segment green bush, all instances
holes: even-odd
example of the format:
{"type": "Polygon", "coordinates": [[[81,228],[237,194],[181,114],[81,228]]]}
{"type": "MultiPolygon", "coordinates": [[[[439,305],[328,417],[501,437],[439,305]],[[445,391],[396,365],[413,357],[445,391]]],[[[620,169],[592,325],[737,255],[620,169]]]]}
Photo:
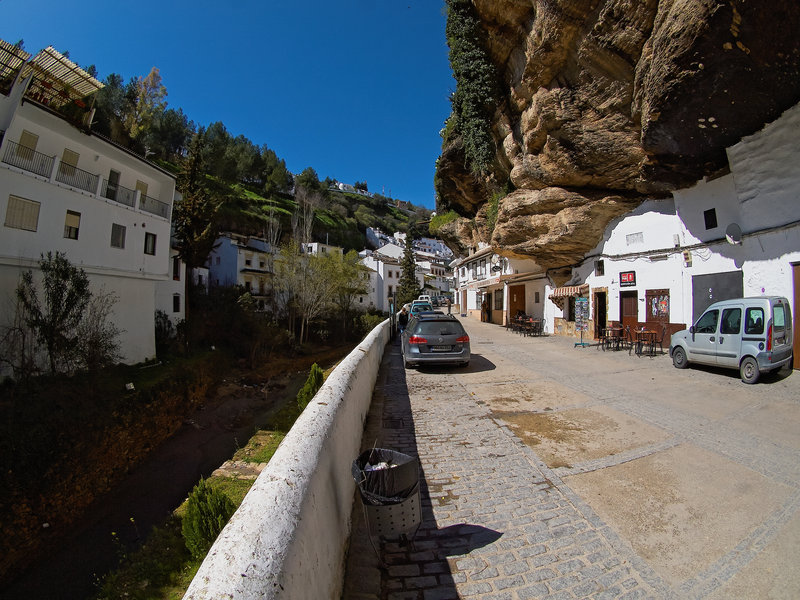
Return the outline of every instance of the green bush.
{"type": "Polygon", "coordinates": [[[458,219],[459,215],[455,211],[452,210],[439,214],[438,213],[432,217],[429,226],[429,230],[431,233],[436,235],[442,227],[458,219]]]}
{"type": "Polygon", "coordinates": [[[182,522],[182,534],[187,548],[194,558],[202,558],[207,552],[223,528],[235,511],[235,505],[226,495],[212,488],[202,477],[200,482],[195,486],[188,499],[186,512],[182,522]]]}
{"type": "Polygon", "coordinates": [[[301,409],[304,409],[315,395],[322,385],[324,378],[324,374],[321,368],[315,362],[311,368],[310,373],[303,387],[298,393],[296,398],[298,405],[301,409]]]}

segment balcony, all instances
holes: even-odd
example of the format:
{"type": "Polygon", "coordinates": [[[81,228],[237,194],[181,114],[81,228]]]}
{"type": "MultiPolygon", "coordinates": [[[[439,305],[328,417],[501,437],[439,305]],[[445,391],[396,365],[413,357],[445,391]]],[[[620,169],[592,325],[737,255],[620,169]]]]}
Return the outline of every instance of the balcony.
{"type": "Polygon", "coordinates": [[[55,157],[49,156],[7,139],[1,162],[11,166],[47,179],[93,195],[119,203],[134,209],[138,200],[139,210],[165,219],[169,218],[170,204],[104,179],[100,186],[101,176],[81,169],[73,165],[59,161],[55,157]],[[58,161],[58,167],[54,167],[58,161]]]}
{"type": "Polygon", "coordinates": [[[58,169],[55,177],[56,181],[63,183],[72,187],[92,193],[96,192],[99,180],[99,176],[90,173],[67,163],[61,162],[58,169]]]}
{"type": "Polygon", "coordinates": [[[52,172],[54,162],[54,158],[43,154],[34,150],[18,144],[12,141],[7,141],[6,151],[3,157],[3,162],[10,165],[38,175],[49,179],[52,172]]]}
{"type": "Polygon", "coordinates": [[[154,198],[141,194],[139,205],[140,210],[159,216],[163,218],[167,219],[169,215],[169,206],[168,204],[154,198]]]}
{"type": "Polygon", "coordinates": [[[136,191],[111,182],[104,178],[101,196],[103,197],[130,207],[135,207],[136,203],[136,191]]]}

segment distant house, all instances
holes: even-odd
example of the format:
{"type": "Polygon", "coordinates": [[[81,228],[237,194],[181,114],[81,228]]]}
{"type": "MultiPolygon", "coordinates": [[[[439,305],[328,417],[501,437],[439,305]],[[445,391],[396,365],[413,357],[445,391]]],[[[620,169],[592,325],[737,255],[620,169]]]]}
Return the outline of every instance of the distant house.
{"type": "Polygon", "coordinates": [[[207,261],[209,284],[213,286],[227,287],[240,286],[251,294],[255,300],[266,301],[271,293],[271,282],[274,272],[274,258],[273,251],[266,239],[227,232],[221,234],[207,261]]]}
{"type": "Polygon", "coordinates": [[[30,269],[36,273],[42,253],[63,252],[71,263],[86,270],[94,293],[102,289],[118,297],[112,319],[122,332],[119,340],[125,363],[135,363],[155,356],[155,332],[156,286],[168,280],[170,264],[170,221],[175,192],[174,176],[135,154],[93,133],[89,127],[93,94],[103,85],[51,47],[31,58],[29,54],[0,40],[0,216],[3,220],[0,238],[0,322],[3,326],[14,318],[13,292],[23,271],[30,269]]]}
{"type": "Polygon", "coordinates": [[[336,254],[343,255],[343,250],[341,247],[325,244],[314,242],[302,244],[302,250],[304,254],[311,255],[317,255],[317,256],[329,254],[336,254]]]}

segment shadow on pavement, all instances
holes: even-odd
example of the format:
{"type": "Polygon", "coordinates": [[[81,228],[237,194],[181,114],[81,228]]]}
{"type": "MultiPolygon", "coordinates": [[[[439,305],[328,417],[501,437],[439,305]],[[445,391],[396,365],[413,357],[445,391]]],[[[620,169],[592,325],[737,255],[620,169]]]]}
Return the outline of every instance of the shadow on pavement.
{"type": "Polygon", "coordinates": [[[467,367],[449,366],[441,366],[421,365],[415,368],[426,373],[438,373],[447,374],[454,370],[460,373],[468,373],[490,371],[496,369],[496,365],[481,355],[473,353],[471,356],[469,365],[467,367]]]}
{"type": "MultiPolygon", "coordinates": [[[[344,580],[342,599],[381,598],[404,593],[404,597],[434,597],[445,600],[459,598],[449,561],[494,542],[501,537],[502,533],[476,525],[465,523],[439,529],[432,506],[455,501],[442,482],[428,481],[421,464],[420,469],[421,523],[412,541],[371,538],[358,490],[355,494],[352,515],[352,527],[344,580]]],[[[417,442],[406,377],[399,346],[390,343],[386,348],[376,383],[362,441],[362,451],[373,447],[389,449],[412,456],[418,456],[417,442]]],[[[473,355],[470,365],[465,370],[477,372],[494,369],[495,365],[479,355],[473,355]]],[[[451,369],[427,367],[423,371],[448,373],[451,369]]]]}

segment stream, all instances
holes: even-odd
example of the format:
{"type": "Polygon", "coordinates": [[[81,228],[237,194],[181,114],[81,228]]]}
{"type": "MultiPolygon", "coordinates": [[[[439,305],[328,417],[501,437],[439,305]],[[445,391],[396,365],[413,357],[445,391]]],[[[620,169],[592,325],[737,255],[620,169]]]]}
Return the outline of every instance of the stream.
{"type": "Polygon", "coordinates": [[[249,388],[227,383],[226,389],[237,387],[236,392],[190,416],[175,434],[154,450],[147,459],[136,467],[109,492],[91,505],[82,519],[73,524],[69,533],[53,539],[52,546],[44,556],[25,570],[0,593],[2,600],[84,600],[97,594],[97,581],[117,565],[122,546],[129,550],[142,543],[153,526],[159,525],[182,503],[201,476],[207,477],[250,439],[256,430],[264,426],[272,414],[295,396],[307,377],[307,371],[301,371],[283,379],[285,387],[267,393],[255,387],[249,388]],[[119,542],[113,541],[112,532],[116,533],[119,542]]]}

